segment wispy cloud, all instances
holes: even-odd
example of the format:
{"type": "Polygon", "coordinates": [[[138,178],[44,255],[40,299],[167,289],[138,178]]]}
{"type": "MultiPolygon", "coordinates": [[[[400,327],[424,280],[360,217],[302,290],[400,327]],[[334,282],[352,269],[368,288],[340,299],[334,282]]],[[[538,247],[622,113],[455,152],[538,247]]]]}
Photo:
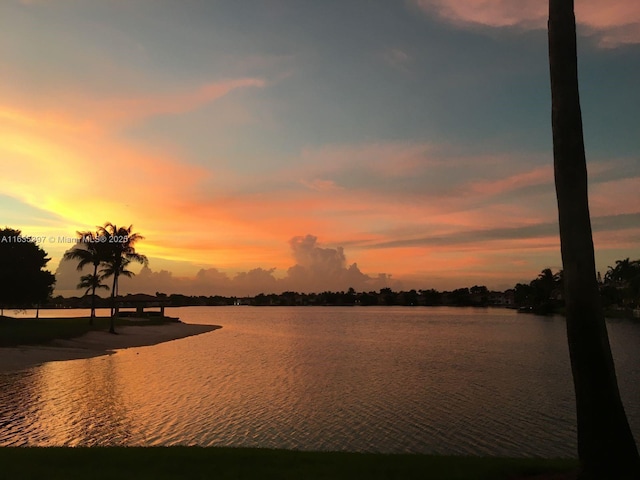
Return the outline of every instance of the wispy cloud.
{"type": "Polygon", "coordinates": [[[351,167],[355,169],[365,167],[372,169],[382,175],[401,175],[410,173],[432,161],[429,155],[435,149],[433,145],[417,143],[385,142],[373,142],[359,145],[336,145],[304,150],[301,153],[301,158],[305,163],[315,165],[319,168],[326,169],[351,167]]]}
{"type": "Polygon", "coordinates": [[[553,167],[550,165],[531,170],[523,173],[518,173],[510,175],[504,178],[480,181],[472,181],[466,188],[475,194],[484,195],[489,195],[504,194],[532,186],[539,185],[552,184],[553,180],[553,167]]]}
{"type": "Polygon", "coordinates": [[[101,101],[94,107],[99,118],[109,121],[127,122],[159,115],[174,115],[186,113],[208,104],[220,98],[237,89],[251,87],[264,87],[267,82],[258,78],[243,78],[211,83],[190,90],[145,96],[138,96],[130,98],[117,98],[101,101]]]}
{"type": "Polygon", "coordinates": [[[301,180],[301,183],[307,187],[313,190],[324,192],[328,191],[332,191],[341,189],[340,185],[337,185],[335,181],[331,180],[326,180],[317,178],[312,180],[301,180]]]}
{"type": "Polygon", "coordinates": [[[215,173],[212,169],[187,163],[169,141],[156,146],[122,138],[121,129],[132,122],[159,115],[180,115],[216,101],[234,90],[250,87],[264,87],[265,81],[255,78],[240,78],[226,81],[209,83],[196,89],[186,88],[165,94],[154,94],[141,97],[121,95],[105,98],[84,96],[62,91],[60,96],[67,101],[56,104],[35,105],[21,100],[26,97],[5,90],[0,98],[0,152],[11,173],[0,177],[0,188],[6,194],[27,204],[60,215],[72,226],[92,225],[105,219],[128,217],[127,221],[145,225],[149,228],[151,223],[161,224],[168,215],[180,219],[185,204],[196,204],[199,187],[215,173]]]}
{"type": "Polygon", "coordinates": [[[638,187],[640,180],[638,176],[630,178],[610,181],[593,184],[590,190],[590,209],[593,215],[618,214],[616,215],[631,214],[640,211],[640,190],[638,187]]]}
{"type": "Polygon", "coordinates": [[[400,48],[389,48],[382,51],[381,56],[385,63],[391,67],[404,72],[409,72],[409,66],[411,63],[411,56],[404,50],[400,48]]]}

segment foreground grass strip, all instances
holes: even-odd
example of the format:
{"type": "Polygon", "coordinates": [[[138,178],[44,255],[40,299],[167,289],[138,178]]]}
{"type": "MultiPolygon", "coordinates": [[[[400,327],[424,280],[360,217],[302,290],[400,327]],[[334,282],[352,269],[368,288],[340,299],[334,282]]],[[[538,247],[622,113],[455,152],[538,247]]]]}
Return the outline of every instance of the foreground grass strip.
{"type": "Polygon", "coordinates": [[[395,455],[325,452],[312,452],[243,448],[157,447],[118,447],[66,448],[0,447],[0,462],[3,478],[60,480],[89,479],[99,480],[128,479],[144,480],[185,479],[284,479],[325,479],[330,480],[351,479],[492,480],[504,480],[547,472],[567,472],[577,468],[577,460],[516,459],[414,455],[395,455]]]}
{"type": "MultiPolygon", "coordinates": [[[[93,330],[108,330],[110,318],[106,317],[99,317],[95,319],[93,325],[89,325],[89,317],[61,318],[16,318],[4,316],[0,318],[0,347],[9,347],[21,345],[43,345],[57,339],[68,339],[77,337],[93,330]]],[[[158,325],[170,321],[170,319],[160,317],[148,319],[143,322],[130,320],[123,318],[116,318],[116,331],[118,326],[137,325],[158,325]]]]}

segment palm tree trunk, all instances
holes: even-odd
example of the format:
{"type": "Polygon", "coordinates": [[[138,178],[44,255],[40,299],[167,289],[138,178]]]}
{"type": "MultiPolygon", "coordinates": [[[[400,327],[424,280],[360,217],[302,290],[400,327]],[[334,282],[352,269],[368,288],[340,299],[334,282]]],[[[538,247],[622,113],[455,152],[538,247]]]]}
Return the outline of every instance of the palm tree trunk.
{"type": "Polygon", "coordinates": [[[89,324],[92,325],[94,324],[95,314],[95,297],[96,285],[95,283],[97,275],[98,264],[94,264],[94,274],[93,272],[94,279],[94,283],[92,287],[91,306],[91,312],[89,324]]]}
{"type": "Polygon", "coordinates": [[[115,299],[117,292],[117,281],[118,277],[117,273],[114,273],[113,285],[112,286],[111,307],[110,326],[109,333],[116,334],[115,327],[115,310],[116,312],[115,303],[115,299]]]}
{"type": "Polygon", "coordinates": [[[96,286],[92,286],[91,306],[91,312],[90,317],[89,324],[92,325],[94,324],[95,314],[95,296],[96,286]]]}
{"type": "Polygon", "coordinates": [[[587,189],[587,174],[577,76],[576,30],[573,0],[549,0],[549,54],[551,81],[554,167],[565,289],[567,333],[576,400],[578,437],[578,451],[582,469],[581,478],[610,480],[640,478],[640,460],[620,397],[597,282],[587,189]]]}

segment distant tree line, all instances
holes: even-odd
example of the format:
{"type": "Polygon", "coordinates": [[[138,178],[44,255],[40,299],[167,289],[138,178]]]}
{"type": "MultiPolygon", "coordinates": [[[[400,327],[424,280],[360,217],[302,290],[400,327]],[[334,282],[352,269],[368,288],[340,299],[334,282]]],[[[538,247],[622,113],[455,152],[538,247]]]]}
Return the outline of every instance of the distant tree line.
{"type": "MultiPolygon", "coordinates": [[[[356,292],[352,287],[345,291],[327,291],[319,293],[302,293],[291,291],[267,294],[261,293],[252,297],[197,296],[171,295],[167,296],[172,306],[205,305],[211,306],[241,304],[260,306],[344,306],[359,305],[364,306],[379,305],[422,306],[463,306],[482,307],[497,306],[518,308],[540,314],[547,314],[561,311],[564,305],[563,294],[563,271],[554,272],[548,268],[541,271],[539,275],[528,283],[519,283],[512,288],[505,291],[491,291],[486,286],[478,285],[447,291],[439,291],[434,289],[395,291],[390,288],[383,288],[378,291],[356,292]]],[[[628,259],[617,261],[615,266],[609,268],[600,286],[604,305],[609,308],[628,309],[637,308],[640,303],[640,260],[632,261],[628,259]]]]}
{"type": "MultiPolygon", "coordinates": [[[[544,269],[538,276],[527,283],[518,283],[512,288],[505,291],[493,291],[482,285],[460,288],[449,291],[439,291],[435,289],[426,289],[402,291],[395,291],[390,288],[383,288],[377,291],[367,291],[357,292],[352,287],[345,291],[326,291],[318,293],[304,293],[289,291],[244,297],[213,295],[209,296],[199,295],[167,294],[156,292],[156,297],[167,301],[167,306],[216,306],[239,305],[266,306],[368,306],[376,305],[401,306],[452,306],[485,307],[496,306],[519,309],[538,314],[561,313],[564,306],[563,291],[563,271],[554,272],[550,269],[544,269]]],[[[629,313],[640,304],[640,260],[633,261],[627,259],[617,261],[615,266],[609,268],[600,284],[600,289],[604,305],[609,309],[615,309],[629,313]]],[[[85,297],[64,298],[59,296],[51,300],[51,306],[62,307],[81,307],[88,308],[89,299],[85,297]]],[[[109,300],[97,297],[95,306],[99,308],[109,307],[109,300]]]]}
{"type": "MultiPolygon", "coordinates": [[[[96,308],[111,308],[114,316],[118,295],[118,277],[133,275],[126,267],[133,261],[146,264],[147,258],[135,251],[134,244],[143,238],[129,227],[124,228],[108,223],[94,232],[78,232],[79,243],[64,257],[77,261],[79,270],[87,264],[93,267],[93,273],[81,277],[77,287],[85,292],[81,297],[51,297],[55,280],[53,273],[44,270],[49,260],[45,251],[31,239],[22,236],[19,230],[7,228],[0,230],[0,309],[44,307],[51,308],[91,308],[93,317],[96,308]],[[99,297],[95,291],[102,288],[110,291],[110,298],[99,297]],[[101,282],[112,277],[111,289],[101,282]],[[110,242],[110,238],[127,241],[110,242]]],[[[428,289],[397,291],[385,287],[377,291],[327,291],[317,293],[302,293],[290,291],[243,297],[214,295],[208,296],[194,296],[156,292],[156,297],[165,301],[167,306],[214,306],[237,305],[270,306],[370,306],[374,305],[427,306],[467,306],[478,307],[501,306],[542,314],[561,312],[564,306],[563,291],[563,271],[554,272],[547,268],[528,283],[520,283],[505,291],[491,291],[486,286],[478,285],[447,291],[428,289]]],[[[609,267],[603,278],[598,278],[603,305],[609,310],[629,313],[640,305],[640,260],[626,258],[609,267]]]]}

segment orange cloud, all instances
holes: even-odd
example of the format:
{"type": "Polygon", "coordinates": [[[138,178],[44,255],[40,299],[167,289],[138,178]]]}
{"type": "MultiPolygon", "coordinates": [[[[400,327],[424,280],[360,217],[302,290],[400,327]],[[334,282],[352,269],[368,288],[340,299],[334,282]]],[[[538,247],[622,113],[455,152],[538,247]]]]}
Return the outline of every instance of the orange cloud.
{"type": "Polygon", "coordinates": [[[99,117],[107,121],[128,122],[158,115],[179,114],[189,112],[218,99],[239,88],[254,87],[265,87],[265,81],[257,78],[243,78],[207,84],[191,91],[177,92],[172,92],[165,94],[146,96],[137,96],[132,98],[112,99],[107,102],[100,102],[95,105],[99,117]]]}
{"type": "Polygon", "coordinates": [[[302,151],[300,158],[304,165],[304,172],[317,171],[327,173],[335,172],[348,168],[354,170],[364,168],[384,177],[397,177],[411,175],[423,170],[430,165],[441,162],[437,156],[437,148],[433,145],[421,143],[371,143],[362,145],[348,146],[330,146],[318,149],[307,149],[302,151]]]}
{"type": "MultiPolygon", "coordinates": [[[[123,122],[128,122],[159,114],[180,114],[211,102],[238,88],[263,86],[264,82],[258,79],[242,78],[207,85],[193,91],[187,90],[166,95],[154,95],[142,98],[92,99],[68,92],[59,92],[63,101],[51,108],[46,104],[29,106],[25,96],[12,94],[5,87],[0,92],[0,150],[6,170],[0,178],[0,191],[27,204],[55,214],[65,221],[54,234],[74,236],[75,230],[90,228],[107,220],[134,224],[146,232],[162,231],[162,225],[186,215],[183,208],[197,203],[197,194],[201,185],[215,173],[208,169],[190,165],[167,145],[155,146],[136,144],[120,139],[117,130],[123,122]]],[[[229,231],[239,222],[222,214],[215,214],[223,219],[215,225],[229,231]]],[[[159,242],[150,248],[153,253],[175,256],[177,252],[163,249],[159,242]]],[[[52,245],[49,249],[54,258],[61,254],[64,246],[52,245]]],[[[187,215],[191,221],[191,228],[199,223],[187,215]]]]}
{"type": "MultiPolygon", "coordinates": [[[[524,0],[515,2],[508,0],[413,0],[414,4],[427,14],[435,14],[455,24],[473,24],[494,27],[516,27],[526,29],[545,29],[548,15],[548,3],[535,0],[524,0]]],[[[577,22],[586,27],[589,33],[598,37],[600,47],[612,48],[622,44],[631,44],[640,43],[640,4],[634,0],[613,0],[606,2],[594,0],[576,2],[575,9],[577,22]]]]}
{"type": "MultiPolygon", "coordinates": [[[[182,164],[178,159],[164,153],[114,141],[107,132],[81,122],[77,124],[62,115],[60,122],[53,120],[54,116],[49,114],[40,122],[38,112],[4,110],[0,114],[0,152],[5,170],[0,177],[0,191],[29,205],[54,214],[62,219],[54,236],[62,235],[73,236],[76,230],[89,228],[108,220],[148,226],[148,218],[162,217],[161,212],[177,198],[184,198],[200,180],[209,174],[203,169],[182,164]]],[[[49,245],[47,249],[54,258],[60,255],[65,246],[49,245]]]]}
{"type": "Polygon", "coordinates": [[[60,133],[87,134],[96,132],[95,125],[85,119],[80,120],[55,112],[31,112],[10,107],[6,105],[0,105],[0,122],[5,122],[13,125],[14,127],[27,128],[31,130],[35,129],[39,131],[54,131],[60,133]]]}
{"type": "Polygon", "coordinates": [[[510,192],[521,189],[525,187],[536,185],[553,184],[553,167],[549,165],[526,172],[508,176],[497,180],[492,180],[473,182],[467,187],[474,193],[484,195],[493,195],[510,192]]]}
{"type": "MultiPolygon", "coordinates": [[[[85,131],[102,132],[111,132],[117,128],[159,115],[181,115],[195,110],[216,101],[236,90],[246,88],[263,88],[266,84],[265,80],[258,78],[238,78],[209,83],[194,87],[181,88],[168,91],[149,93],[136,91],[109,93],[99,95],[75,90],[37,91],[24,95],[19,84],[5,84],[0,86],[0,120],[7,120],[26,127],[80,133],[85,131]]],[[[20,78],[18,72],[9,72],[9,77],[20,78]]]]}
{"type": "Polygon", "coordinates": [[[327,191],[338,190],[342,188],[333,181],[332,180],[314,179],[310,181],[305,180],[301,180],[301,183],[307,187],[313,190],[320,191],[327,191]]]}
{"type": "MultiPolygon", "coordinates": [[[[551,236],[538,234],[530,239],[490,237],[492,229],[499,230],[503,225],[529,227],[553,221],[554,213],[535,197],[511,203],[509,196],[552,181],[550,166],[520,172],[512,166],[519,160],[508,156],[456,156],[446,148],[427,144],[383,143],[355,146],[336,146],[302,152],[297,169],[274,171],[266,175],[245,177],[213,166],[206,168],[189,165],[174,151],[127,142],[113,133],[114,125],[104,120],[110,116],[87,116],[69,109],[63,112],[5,106],[0,112],[0,153],[11,171],[0,178],[0,188],[6,194],[63,217],[60,232],[69,235],[108,220],[133,226],[146,237],[140,250],[151,257],[209,269],[213,266],[233,271],[250,271],[256,267],[285,269],[291,265],[291,255],[283,245],[292,237],[311,232],[335,248],[343,240],[351,253],[348,263],[356,262],[366,271],[393,273],[394,278],[416,271],[436,273],[444,258],[449,258],[452,279],[467,267],[467,271],[488,272],[497,255],[514,252],[554,254],[558,241],[551,236]],[[445,242],[447,236],[461,236],[474,231],[489,232],[475,241],[445,242]],[[445,239],[431,244],[407,246],[403,242],[430,236],[445,239]],[[502,179],[477,181],[473,173],[481,164],[484,178],[496,178],[489,173],[507,171],[502,179]],[[418,178],[420,188],[412,192],[392,186],[418,178]],[[367,173],[375,182],[348,183],[360,173],[367,173]],[[423,187],[422,179],[439,178],[433,189],[423,187]],[[398,245],[383,249],[370,247],[396,241],[398,245]],[[469,264],[474,256],[480,264],[469,264]]],[[[225,90],[214,89],[156,102],[143,101],[135,112],[179,112],[181,108],[192,108],[225,90]]],[[[638,202],[632,186],[625,184],[615,202],[638,202]]],[[[63,246],[47,249],[55,260],[61,256],[63,246]]],[[[595,188],[596,198],[606,199],[607,187],[595,188]]],[[[594,209],[605,214],[612,206],[604,203],[594,209]]],[[[359,278],[356,271],[343,275],[346,280],[359,278]]],[[[253,275],[265,279],[262,271],[253,275]]]]}
{"type": "Polygon", "coordinates": [[[607,215],[613,215],[635,213],[640,210],[640,190],[638,187],[639,181],[638,177],[600,183],[593,185],[590,189],[590,209],[592,216],[607,215]]]}
{"type": "MultiPolygon", "coordinates": [[[[302,164],[293,172],[275,172],[272,177],[260,176],[260,189],[268,188],[269,182],[274,181],[278,189],[275,193],[246,195],[233,199],[211,198],[204,203],[221,205],[236,218],[241,218],[251,211],[252,225],[265,235],[297,234],[301,231],[311,231],[326,238],[363,244],[383,242],[395,237],[404,237],[427,230],[432,234],[447,234],[463,229],[489,228],[506,223],[513,226],[534,224],[552,219],[548,205],[554,206],[551,192],[548,201],[515,202],[506,197],[497,201],[491,195],[516,194],[525,188],[552,182],[552,173],[549,166],[511,175],[501,180],[479,181],[464,179],[467,171],[462,166],[490,168],[500,172],[514,167],[514,158],[502,156],[453,156],[430,145],[394,143],[344,147],[330,147],[302,152],[302,164]],[[427,185],[413,191],[385,187],[410,179],[423,177],[441,179],[435,190],[427,185]],[[352,177],[359,178],[363,173],[374,176],[375,181],[348,186],[352,177]],[[291,178],[291,184],[283,186],[283,180],[291,178]],[[295,188],[301,183],[310,188],[306,189],[295,188]]],[[[243,185],[243,191],[252,191],[251,185],[243,185]]]]}

